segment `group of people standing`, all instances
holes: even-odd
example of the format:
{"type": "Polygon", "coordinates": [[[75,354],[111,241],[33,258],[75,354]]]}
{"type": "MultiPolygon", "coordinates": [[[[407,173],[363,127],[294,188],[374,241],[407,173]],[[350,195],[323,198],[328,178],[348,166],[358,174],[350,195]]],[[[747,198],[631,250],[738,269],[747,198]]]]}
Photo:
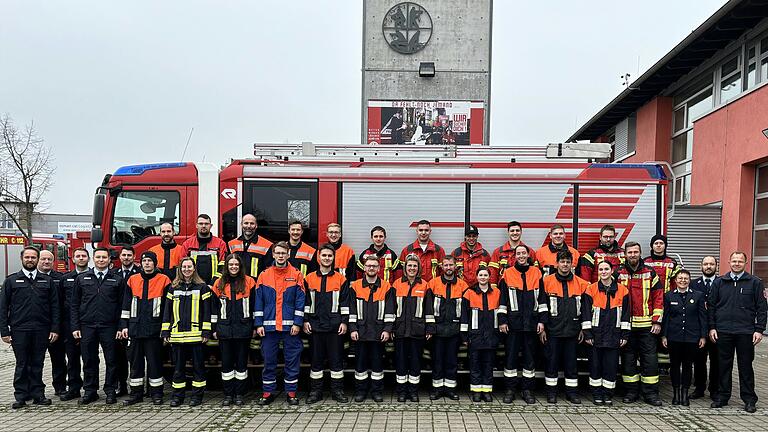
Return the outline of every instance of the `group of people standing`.
{"type": "Polygon", "coordinates": [[[393,340],[397,400],[418,402],[424,346],[431,346],[431,400],[456,398],[459,347],[466,344],[469,353],[470,391],[474,402],[491,401],[496,350],[504,345],[504,403],[510,403],[519,395],[528,404],[537,402],[533,392],[538,353],[543,346],[546,402],[557,403],[559,372],[563,373],[566,400],[578,405],[577,347],[583,343],[589,352],[591,401],[598,405],[611,405],[620,372],[625,392],[623,403],[643,401],[660,406],[658,352],[669,352],[674,404],[689,405],[689,399],[703,396],[710,358],[709,391],[715,408],[726,406],[730,397],[733,359],[737,353],[742,398],[747,412],[755,412],[753,361],[755,345],[761,341],[768,310],[760,279],[745,272],[746,253],[730,254],[730,271],[718,277],[715,257],[702,259],[702,277],[692,283],[691,274],[666,255],[667,239],[659,234],[651,239],[651,255],[643,259],[640,243],[617,244],[615,227],[602,226],[599,246],[583,255],[566,243],[564,226],[552,226],[548,243],[537,251],[522,243],[522,224],[512,221],[507,226],[509,240],[489,254],[478,241],[478,228],[469,225],[462,244],[449,254],[432,240],[429,220],[418,221],[415,240],[398,254],[386,245],[386,230],[379,225],[371,229],[371,245],[358,255],[341,240],[341,225],[327,225],[328,242],[316,249],[302,241],[303,224],[291,222],[288,241],[274,243],[257,234],[256,217],[243,215],[240,236],[227,242],[212,235],[210,218],[202,213],[197,219],[197,234],[176,245],[172,224],[161,225],[161,243],[142,254],[136,267],[131,247],[122,248],[120,267],[110,268],[110,250],[96,248],[91,269],[86,249],[73,251],[74,271],[63,275],[52,272],[47,254],[29,246],[22,251],[23,270],[6,278],[0,298],[0,334],[13,347],[17,362],[14,379],[15,407],[52,402],[45,397],[42,371],[46,348],[51,351],[55,391],[63,401],[78,398],[81,405],[98,400],[100,345],[107,366],[103,389],[109,405],[123,392],[130,395],[122,404],[133,405],[148,397],[156,404],[163,404],[163,344],[170,344],[173,367],[171,406],[200,404],[206,384],[205,358],[218,345],[224,393],[222,405],[245,404],[250,349],[260,348],[264,362],[260,405],[270,404],[277,396],[277,362],[280,346],[285,360],[283,385],[288,403],[296,405],[303,331],[311,351],[310,384],[306,403],[322,401],[324,369],[330,369],[332,399],[347,403],[343,387],[343,347],[348,337],[354,344],[354,401],[383,401],[384,344],[393,340]],[[127,340],[130,375],[120,376],[120,346],[127,340]],[[187,381],[186,362],[192,363],[192,381],[187,381]],[[697,386],[689,397],[691,381],[697,386]]]}

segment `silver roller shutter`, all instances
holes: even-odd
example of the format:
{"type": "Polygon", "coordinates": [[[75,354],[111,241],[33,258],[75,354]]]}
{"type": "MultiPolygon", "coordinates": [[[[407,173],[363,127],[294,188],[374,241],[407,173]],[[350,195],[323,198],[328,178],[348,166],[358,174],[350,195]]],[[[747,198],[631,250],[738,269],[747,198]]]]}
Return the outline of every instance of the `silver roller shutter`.
{"type": "Polygon", "coordinates": [[[708,254],[719,258],[720,250],[721,218],[721,206],[676,206],[674,215],[668,222],[669,255],[681,260],[683,265],[692,273],[692,278],[700,277],[700,260],[708,254]]]}

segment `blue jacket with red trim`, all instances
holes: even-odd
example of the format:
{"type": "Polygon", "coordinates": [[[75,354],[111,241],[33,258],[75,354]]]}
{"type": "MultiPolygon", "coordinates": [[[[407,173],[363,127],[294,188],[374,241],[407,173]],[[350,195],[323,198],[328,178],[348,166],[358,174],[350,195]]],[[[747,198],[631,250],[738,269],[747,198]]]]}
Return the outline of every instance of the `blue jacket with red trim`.
{"type": "Polygon", "coordinates": [[[289,331],[292,325],[302,326],[304,321],[305,294],[304,289],[304,280],[301,272],[288,263],[285,267],[281,268],[274,265],[260,274],[257,281],[256,295],[254,311],[254,327],[264,327],[266,332],[283,331],[289,331]]]}

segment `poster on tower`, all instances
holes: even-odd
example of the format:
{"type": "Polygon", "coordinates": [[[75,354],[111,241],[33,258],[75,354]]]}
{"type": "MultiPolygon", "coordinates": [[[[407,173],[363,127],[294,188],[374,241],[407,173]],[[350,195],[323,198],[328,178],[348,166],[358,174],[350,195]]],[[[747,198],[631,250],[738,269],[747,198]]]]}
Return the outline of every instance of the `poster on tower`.
{"type": "Polygon", "coordinates": [[[484,103],[480,101],[426,101],[404,100],[369,100],[368,105],[368,125],[367,142],[372,145],[420,145],[437,144],[484,145],[484,103]]]}

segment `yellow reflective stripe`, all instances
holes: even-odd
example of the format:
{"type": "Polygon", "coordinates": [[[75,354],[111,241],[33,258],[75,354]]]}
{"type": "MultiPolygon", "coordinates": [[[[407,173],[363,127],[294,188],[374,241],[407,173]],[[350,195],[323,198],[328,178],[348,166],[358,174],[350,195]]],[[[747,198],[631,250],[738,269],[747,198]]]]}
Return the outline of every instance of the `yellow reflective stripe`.
{"type": "Polygon", "coordinates": [[[192,381],[192,386],[195,387],[199,388],[207,386],[206,385],[206,381],[192,381]]]}
{"type": "Polygon", "coordinates": [[[306,276],[307,270],[307,265],[305,264],[301,264],[300,266],[300,270],[303,276],[306,276]]]}
{"type": "Polygon", "coordinates": [[[250,275],[255,278],[258,276],[258,263],[259,259],[258,258],[254,258],[251,260],[251,264],[250,275]]]}
{"type": "Polygon", "coordinates": [[[656,376],[647,376],[649,377],[643,376],[641,378],[641,382],[645,384],[657,384],[659,381],[659,377],[658,375],[656,376]]]}
{"type": "Polygon", "coordinates": [[[594,265],[595,262],[594,257],[593,257],[589,254],[585,254],[584,257],[589,263],[594,265]]]}
{"type": "Polygon", "coordinates": [[[170,300],[174,299],[173,298],[173,294],[170,292],[169,291],[166,295],[166,298],[170,300]]]}
{"type": "Polygon", "coordinates": [[[648,314],[649,316],[649,311],[648,302],[650,294],[650,282],[647,278],[642,280],[643,296],[643,315],[647,316],[648,314]]]}
{"type": "MultiPolygon", "coordinates": [[[[631,376],[627,375],[622,375],[622,381],[626,383],[630,383],[639,382],[640,380],[640,374],[636,374],[631,376]]],[[[658,382],[658,378],[657,376],[657,380],[658,382]]]]}
{"type": "Polygon", "coordinates": [[[212,324],[209,322],[203,322],[202,325],[202,330],[212,330],[212,324]]]}
{"type": "Polygon", "coordinates": [[[199,313],[200,297],[199,293],[192,295],[191,314],[191,331],[195,331],[199,329],[199,313]]]}
{"type": "Polygon", "coordinates": [[[202,298],[200,299],[205,300],[211,297],[211,292],[207,292],[200,297],[202,298]]]}
{"type": "Polygon", "coordinates": [[[178,324],[180,320],[180,313],[179,309],[180,305],[180,298],[177,297],[173,299],[173,328],[178,328],[178,324]]]}
{"type": "Polygon", "coordinates": [[[186,381],[182,382],[173,382],[172,384],[172,388],[179,389],[185,388],[186,386],[186,381]]]}
{"type": "Polygon", "coordinates": [[[166,331],[170,330],[170,323],[166,322],[163,322],[162,325],[161,329],[162,331],[166,331]]]}

